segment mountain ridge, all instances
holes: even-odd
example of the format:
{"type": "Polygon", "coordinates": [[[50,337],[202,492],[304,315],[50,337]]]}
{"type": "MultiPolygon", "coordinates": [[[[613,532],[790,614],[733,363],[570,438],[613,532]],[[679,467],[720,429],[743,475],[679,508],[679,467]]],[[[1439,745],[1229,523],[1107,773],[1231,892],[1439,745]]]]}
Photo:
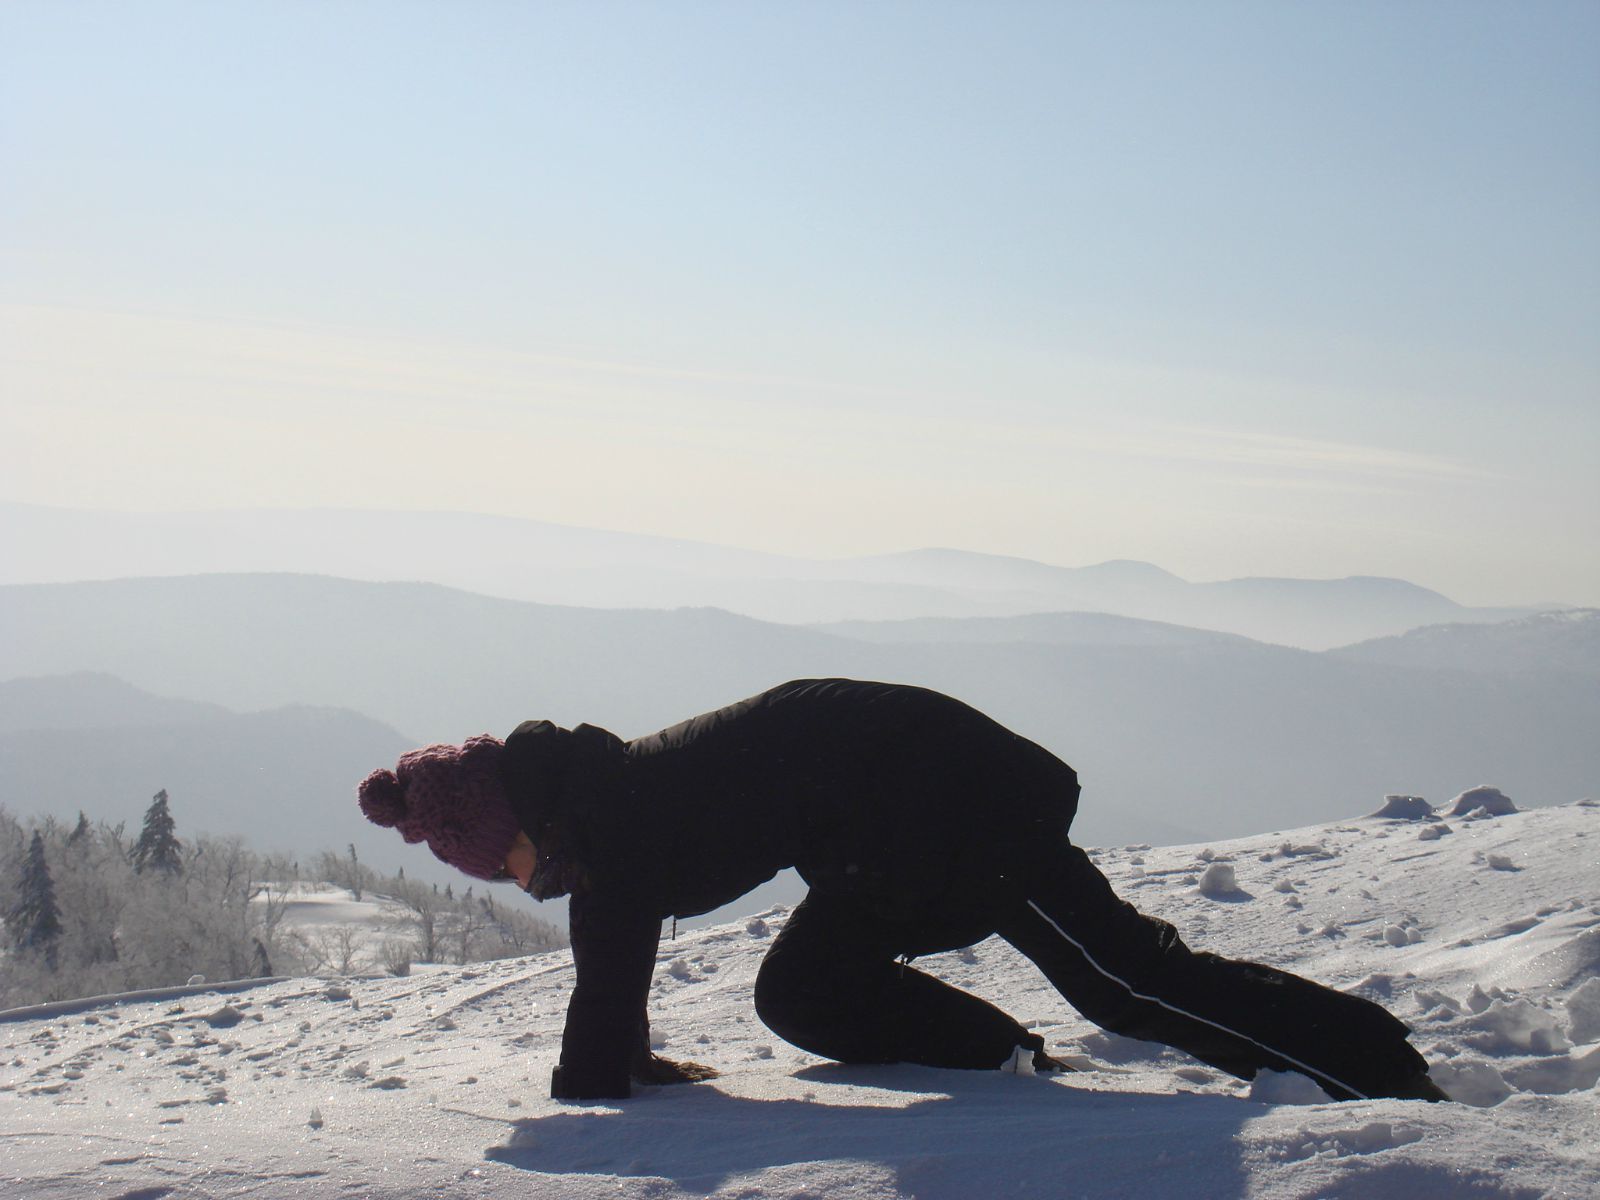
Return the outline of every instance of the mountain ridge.
{"type": "Polygon", "coordinates": [[[1508,671],[1555,670],[1600,675],[1600,609],[1578,608],[1529,615],[1490,625],[1454,623],[1420,627],[1398,635],[1365,641],[1328,652],[1343,657],[1408,665],[1444,667],[1473,671],[1493,670],[1508,671]]]}
{"type": "Polygon", "coordinates": [[[1087,784],[1077,832],[1088,841],[1179,840],[1314,820],[1344,790],[1440,795],[1497,776],[1535,804],[1593,794],[1599,771],[1588,730],[1600,717],[1600,681],[1568,673],[1471,673],[1376,662],[1224,637],[1166,630],[1179,644],[873,641],[749,618],[710,608],[596,610],[483,597],[434,584],[384,584],[309,576],[244,575],[0,587],[0,622],[20,635],[0,644],[0,677],[102,670],[148,690],[249,711],[299,703],[350,709],[397,731],[408,747],[489,732],[502,736],[527,717],[603,725],[625,737],[639,736],[798,677],[847,676],[921,684],[959,697],[1074,764],[1087,784]]]}
{"type": "Polygon", "coordinates": [[[1363,575],[1311,580],[1256,576],[1208,582],[1190,582],[1155,564],[1120,558],[1072,568],[1017,556],[936,547],[849,558],[809,559],[701,542],[481,514],[348,509],[246,509],[190,512],[117,513],[0,503],[0,583],[35,583],[141,576],[256,572],[322,574],[375,581],[422,580],[505,598],[588,607],[670,607],[712,605],[770,621],[799,624],[906,617],[1002,616],[1061,610],[1103,611],[1317,649],[1329,648],[1444,620],[1497,620],[1535,610],[1467,607],[1409,581],[1363,575]]]}

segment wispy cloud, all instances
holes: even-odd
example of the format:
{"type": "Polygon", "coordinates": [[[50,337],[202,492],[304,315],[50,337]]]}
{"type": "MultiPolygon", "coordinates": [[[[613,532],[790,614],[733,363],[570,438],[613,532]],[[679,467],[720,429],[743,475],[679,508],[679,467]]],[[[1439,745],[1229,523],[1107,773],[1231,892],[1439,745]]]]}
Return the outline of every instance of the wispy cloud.
{"type": "Polygon", "coordinates": [[[115,363],[120,373],[159,374],[191,382],[243,384],[253,391],[280,390],[290,402],[297,394],[337,392],[353,401],[376,395],[491,405],[531,400],[642,403],[668,389],[689,389],[700,395],[742,399],[802,395],[812,402],[828,396],[842,402],[874,396],[904,400],[912,394],[844,379],[723,370],[449,342],[432,342],[360,331],[278,323],[23,305],[0,305],[0,359],[9,373],[47,372],[55,376],[92,363],[115,363]]]}
{"type": "Polygon", "coordinates": [[[1158,427],[1143,446],[1143,453],[1164,458],[1229,467],[1248,467],[1295,476],[1333,475],[1420,479],[1485,479],[1501,477],[1494,471],[1440,456],[1406,449],[1256,431],[1169,425],[1158,427]]]}

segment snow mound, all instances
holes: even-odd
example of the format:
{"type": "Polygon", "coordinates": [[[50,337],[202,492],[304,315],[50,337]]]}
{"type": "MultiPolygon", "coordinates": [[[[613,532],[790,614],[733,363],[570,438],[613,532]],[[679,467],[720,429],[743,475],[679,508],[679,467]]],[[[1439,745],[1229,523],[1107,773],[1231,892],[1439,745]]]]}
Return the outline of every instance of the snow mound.
{"type": "Polygon", "coordinates": [[[1488,1063],[1470,1060],[1462,1060],[1436,1064],[1429,1073],[1436,1083],[1457,1103],[1482,1108],[1491,1108],[1500,1105],[1512,1095],[1512,1089],[1496,1069],[1488,1063]]]}
{"type": "Polygon", "coordinates": [[[1481,810],[1483,816],[1500,816],[1519,812],[1511,799],[1496,787],[1481,785],[1462,792],[1454,800],[1445,815],[1459,817],[1481,810]]]}
{"type": "Polygon", "coordinates": [[[1554,1014],[1535,1005],[1526,999],[1495,1000],[1484,1010],[1461,1024],[1459,1039],[1487,1054],[1527,1053],[1540,1054],[1564,1053],[1572,1047],[1554,1014]]]}
{"type": "Polygon", "coordinates": [[[1574,991],[1566,1001],[1568,1020],[1567,1036],[1573,1043],[1581,1045],[1600,1040],[1600,977],[1591,977],[1574,991]]]}
{"type": "Polygon", "coordinates": [[[1502,1073],[1507,1082],[1520,1091],[1543,1095],[1558,1095],[1592,1090],[1600,1079],[1600,1047],[1582,1055],[1565,1055],[1516,1064],[1503,1068],[1502,1073]]]}
{"type": "Polygon", "coordinates": [[[1238,884],[1234,868],[1227,863],[1211,862],[1198,879],[1198,889],[1202,895],[1213,898],[1233,898],[1242,894],[1238,884]]]}
{"type": "Polygon", "coordinates": [[[1280,1072],[1264,1069],[1257,1072],[1250,1085],[1249,1098],[1253,1101],[1278,1105],[1310,1105],[1331,1103],[1332,1099],[1320,1086],[1307,1076],[1294,1072],[1280,1072]]]}
{"type": "Polygon", "coordinates": [[[1408,795],[1390,794],[1385,796],[1382,808],[1370,816],[1376,818],[1406,820],[1422,820],[1433,816],[1433,808],[1423,797],[1408,795]]]}
{"type": "Polygon", "coordinates": [[[1324,1156],[1340,1157],[1375,1154],[1421,1140],[1421,1132],[1397,1128],[1388,1121],[1373,1121],[1359,1127],[1329,1131],[1302,1129],[1287,1138],[1277,1140],[1273,1150],[1277,1157],[1293,1162],[1324,1156]]]}

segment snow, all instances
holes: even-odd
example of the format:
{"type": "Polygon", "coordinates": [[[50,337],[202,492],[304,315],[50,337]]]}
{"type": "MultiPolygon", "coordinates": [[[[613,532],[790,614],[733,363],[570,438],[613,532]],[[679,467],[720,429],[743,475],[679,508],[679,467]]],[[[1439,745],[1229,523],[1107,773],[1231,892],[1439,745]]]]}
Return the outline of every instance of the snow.
{"type": "Polygon", "coordinates": [[[1545,1055],[1565,1052],[1571,1047],[1555,1014],[1523,999],[1494,1001],[1486,1009],[1460,1024],[1458,1037],[1462,1043],[1488,1053],[1501,1054],[1521,1052],[1545,1055]]]}
{"type": "Polygon", "coordinates": [[[1431,805],[1422,797],[1402,794],[1390,794],[1385,796],[1382,808],[1372,815],[1377,818],[1405,820],[1420,820],[1430,818],[1434,811],[1431,805]]]}
{"type": "Polygon", "coordinates": [[[1489,816],[1503,816],[1517,811],[1513,801],[1497,788],[1481,784],[1459,794],[1452,802],[1446,814],[1452,816],[1464,816],[1480,811],[1489,816]]]}
{"type": "Polygon", "coordinates": [[[1202,894],[1212,899],[1230,898],[1240,894],[1235,869],[1229,863],[1213,862],[1202,871],[1197,887],[1202,894]]]}
{"type": "Polygon", "coordinates": [[[1573,991],[1566,1001],[1568,1021],[1568,1035],[1574,1043],[1581,1044],[1600,1041],[1600,977],[1591,977],[1573,991]]]}
{"type": "MultiPolygon", "coordinates": [[[[1600,1194],[1600,806],[1573,804],[1455,821],[1453,836],[1419,841],[1412,825],[1368,818],[1196,847],[1101,849],[1095,858],[1128,900],[1177,924],[1192,945],[1287,968],[1381,1001],[1409,1023],[1439,1082],[1463,1103],[1331,1102],[1303,1076],[1266,1073],[1246,1084],[1163,1047],[1109,1035],[1082,1020],[1027,962],[998,940],[917,964],[993,1000],[1045,1037],[1047,1052],[1076,1070],[1050,1074],[840,1066],[797,1051],[761,1026],[749,1001],[755,969],[788,915],[782,907],[663,941],[652,991],[653,1036],[666,1055],[709,1063],[723,1073],[712,1083],[640,1090],[628,1103],[559,1104],[546,1096],[573,974],[568,952],[392,976],[273,980],[79,1001],[0,1016],[0,1192],[9,1197],[344,1197],[783,1198],[1166,1197],[1584,1197],[1600,1194]],[[1225,865],[1234,886],[1215,898],[1197,884],[1225,865]]],[[[357,918],[329,894],[324,915],[357,918]]]]}

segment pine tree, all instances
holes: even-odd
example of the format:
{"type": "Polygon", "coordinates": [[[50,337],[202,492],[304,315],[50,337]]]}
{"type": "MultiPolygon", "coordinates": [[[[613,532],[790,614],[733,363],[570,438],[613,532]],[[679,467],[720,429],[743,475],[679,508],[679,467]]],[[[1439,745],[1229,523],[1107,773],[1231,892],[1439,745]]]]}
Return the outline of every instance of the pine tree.
{"type": "Polygon", "coordinates": [[[130,857],[136,873],[142,873],[149,867],[172,875],[181,871],[181,844],[175,836],[175,823],[169,812],[167,792],[163,789],[155,795],[144,817],[143,829],[130,857]]]}
{"type": "Polygon", "coordinates": [[[66,845],[75,846],[89,835],[90,827],[85,814],[80,810],[77,824],[66,839],[66,845]]]}
{"type": "Polygon", "coordinates": [[[19,899],[6,916],[7,929],[12,932],[12,945],[15,950],[42,952],[47,966],[55,970],[57,945],[62,933],[61,916],[54,894],[54,887],[46,861],[42,834],[35,829],[22,873],[19,899]]]}

